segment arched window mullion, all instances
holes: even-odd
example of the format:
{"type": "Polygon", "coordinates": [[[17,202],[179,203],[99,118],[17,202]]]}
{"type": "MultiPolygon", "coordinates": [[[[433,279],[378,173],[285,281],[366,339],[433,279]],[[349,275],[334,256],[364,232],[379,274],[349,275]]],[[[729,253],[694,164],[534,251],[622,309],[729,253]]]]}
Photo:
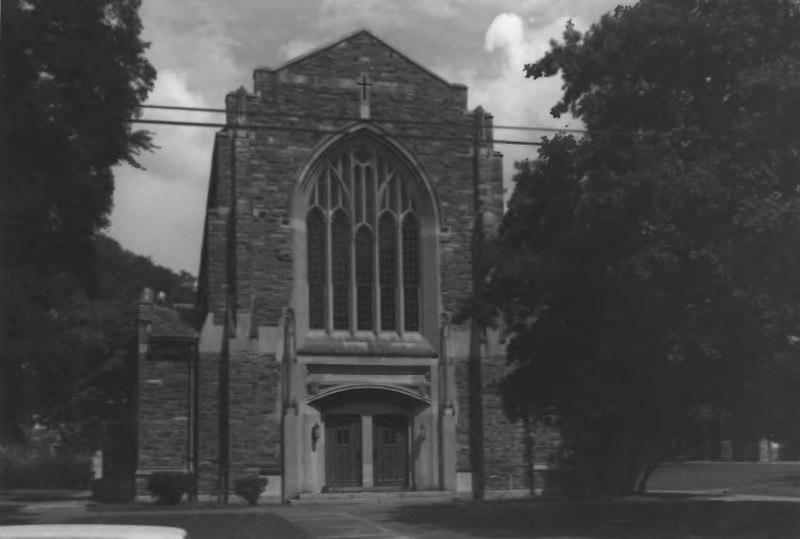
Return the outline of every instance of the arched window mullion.
{"type": "Polygon", "coordinates": [[[380,253],[379,246],[379,221],[380,207],[379,196],[380,192],[379,181],[381,171],[376,168],[372,170],[373,174],[368,181],[365,177],[365,182],[369,184],[367,188],[372,195],[371,199],[367,199],[367,206],[371,201],[371,207],[367,208],[367,212],[371,215],[372,223],[374,227],[373,238],[373,247],[372,251],[373,259],[373,276],[372,280],[373,298],[373,329],[376,333],[380,331],[382,322],[381,317],[380,271],[379,260],[380,253]]]}
{"type": "Polygon", "coordinates": [[[360,220],[359,215],[364,215],[359,212],[357,207],[359,203],[358,189],[356,185],[358,181],[355,177],[351,159],[349,159],[349,152],[344,153],[342,159],[342,167],[347,167],[347,170],[342,172],[349,187],[350,196],[349,199],[349,209],[351,218],[350,237],[350,317],[351,324],[350,329],[351,334],[357,330],[358,318],[358,291],[357,272],[359,271],[356,235],[357,228],[360,220]]]}
{"type": "Polygon", "coordinates": [[[352,226],[350,217],[344,209],[337,209],[331,219],[331,279],[332,301],[332,331],[350,331],[352,327],[352,282],[353,278],[352,247],[352,226]]]}
{"type": "Polygon", "coordinates": [[[404,322],[404,304],[403,251],[403,239],[402,234],[403,230],[401,189],[401,185],[403,178],[395,175],[394,185],[392,187],[395,191],[396,206],[394,209],[396,217],[395,235],[396,265],[396,303],[397,331],[401,334],[405,333],[404,322]]]}
{"type": "MultiPolygon", "coordinates": [[[[332,213],[328,202],[325,213],[325,232],[326,236],[325,245],[326,272],[325,277],[325,289],[326,293],[325,310],[325,328],[329,333],[333,326],[333,312],[332,281],[332,230],[331,223],[332,213]]],[[[326,183],[327,181],[327,173],[326,175],[326,183]]]]}
{"type": "Polygon", "coordinates": [[[355,270],[356,310],[355,327],[356,331],[374,331],[375,327],[374,312],[374,246],[375,242],[373,233],[368,225],[361,224],[355,232],[355,251],[356,263],[355,270]]]}
{"type": "Polygon", "coordinates": [[[381,321],[380,330],[385,331],[398,331],[397,317],[398,313],[397,304],[398,281],[397,283],[398,267],[397,233],[398,223],[391,211],[383,211],[379,218],[378,243],[380,262],[379,274],[380,278],[379,284],[381,309],[380,314],[381,321]]]}
{"type": "Polygon", "coordinates": [[[327,273],[326,219],[323,210],[318,207],[314,207],[309,212],[306,219],[307,241],[307,272],[308,292],[309,328],[322,330],[326,329],[327,295],[326,277],[327,273]]]}
{"type": "Polygon", "coordinates": [[[409,179],[402,168],[394,168],[391,162],[373,148],[366,149],[363,144],[346,148],[323,167],[311,192],[307,216],[308,246],[308,285],[309,329],[356,332],[364,331],[406,334],[421,331],[422,305],[422,223],[415,210],[413,185],[401,183],[409,179]]]}
{"type": "Polygon", "coordinates": [[[420,223],[416,215],[410,211],[405,213],[402,223],[403,275],[403,283],[404,297],[403,301],[404,313],[404,327],[407,332],[420,331],[421,327],[421,252],[420,223]]]}

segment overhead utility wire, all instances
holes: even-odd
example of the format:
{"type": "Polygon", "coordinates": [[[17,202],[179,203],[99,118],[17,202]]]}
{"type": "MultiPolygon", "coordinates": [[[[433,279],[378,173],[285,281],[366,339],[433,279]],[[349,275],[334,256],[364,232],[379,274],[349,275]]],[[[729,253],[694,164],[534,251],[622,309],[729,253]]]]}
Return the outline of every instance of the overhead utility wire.
{"type": "MultiPolygon", "coordinates": [[[[276,112],[269,115],[275,117],[336,121],[357,121],[377,123],[390,123],[406,125],[439,126],[445,127],[460,126],[464,125],[457,122],[441,122],[418,120],[411,120],[384,118],[371,118],[367,119],[349,116],[322,116],[310,114],[299,115],[285,112],[276,112]]],[[[186,107],[159,105],[142,105],[141,108],[164,110],[172,110],[198,112],[221,113],[230,113],[239,116],[263,116],[261,113],[230,111],[226,109],[197,107],[186,107]]],[[[560,132],[589,133],[584,129],[576,129],[526,126],[510,126],[492,125],[492,129],[560,132]]]]}
{"type": "MultiPolygon", "coordinates": [[[[283,112],[269,113],[273,117],[308,119],[326,121],[356,121],[372,123],[390,123],[404,125],[439,126],[444,127],[462,126],[463,124],[456,122],[440,122],[420,120],[409,120],[385,118],[374,118],[366,119],[358,117],[338,116],[322,116],[310,114],[295,114],[283,112]]],[[[489,126],[494,130],[511,130],[541,132],[585,134],[601,134],[619,136],[647,137],[658,136],[666,136],[666,133],[647,133],[635,131],[607,130],[598,129],[594,130],[571,128],[560,128],[537,126],[511,125],[493,125],[489,126]]],[[[193,107],[186,107],[162,105],[141,105],[141,108],[192,112],[229,113],[239,116],[261,116],[264,114],[242,111],[234,111],[217,108],[193,107]]],[[[731,137],[717,135],[685,134],[683,138],[715,140],[726,140],[731,137]]],[[[514,143],[514,141],[505,141],[505,143],[514,143]]]]}
{"type": "MultiPolygon", "coordinates": [[[[132,119],[132,123],[179,126],[187,126],[217,128],[227,128],[249,130],[295,132],[322,134],[337,134],[341,131],[330,129],[328,130],[324,129],[283,126],[274,126],[259,124],[238,125],[234,124],[206,122],[191,122],[166,120],[132,119]]],[[[463,142],[472,144],[472,138],[468,137],[455,137],[424,135],[405,134],[399,136],[404,139],[429,140],[463,142]]],[[[542,146],[542,142],[491,139],[484,142],[492,144],[513,145],[542,146]]]]}

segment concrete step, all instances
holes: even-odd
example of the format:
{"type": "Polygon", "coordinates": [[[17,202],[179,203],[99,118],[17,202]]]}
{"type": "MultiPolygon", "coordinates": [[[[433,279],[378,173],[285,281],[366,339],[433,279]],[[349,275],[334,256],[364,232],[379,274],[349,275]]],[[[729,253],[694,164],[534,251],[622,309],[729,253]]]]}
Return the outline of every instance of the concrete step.
{"type": "Polygon", "coordinates": [[[391,504],[404,503],[408,504],[421,503],[445,503],[470,498],[470,493],[450,491],[363,491],[359,492],[334,492],[313,494],[309,493],[301,494],[296,498],[289,501],[290,505],[317,505],[340,504],[391,504]]]}

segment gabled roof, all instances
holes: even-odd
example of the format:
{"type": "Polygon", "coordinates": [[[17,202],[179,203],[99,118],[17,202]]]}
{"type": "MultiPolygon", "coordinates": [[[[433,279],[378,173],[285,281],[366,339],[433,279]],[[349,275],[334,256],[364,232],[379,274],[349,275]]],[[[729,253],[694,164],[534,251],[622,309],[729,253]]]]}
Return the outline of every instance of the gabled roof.
{"type": "Polygon", "coordinates": [[[158,304],[148,305],[141,305],[140,312],[140,319],[151,323],[149,337],[157,339],[164,339],[189,340],[198,338],[198,333],[184,317],[184,313],[181,310],[158,304]]]}
{"type": "Polygon", "coordinates": [[[365,28],[362,28],[344,36],[333,42],[319,46],[307,52],[289,60],[276,68],[261,67],[256,69],[256,71],[266,71],[277,72],[288,68],[316,55],[329,50],[345,42],[353,39],[362,35],[368,36],[392,51],[398,56],[411,63],[432,77],[449,86],[463,86],[460,84],[451,83],[401,52],[397,48],[390,45],[365,28]]]}

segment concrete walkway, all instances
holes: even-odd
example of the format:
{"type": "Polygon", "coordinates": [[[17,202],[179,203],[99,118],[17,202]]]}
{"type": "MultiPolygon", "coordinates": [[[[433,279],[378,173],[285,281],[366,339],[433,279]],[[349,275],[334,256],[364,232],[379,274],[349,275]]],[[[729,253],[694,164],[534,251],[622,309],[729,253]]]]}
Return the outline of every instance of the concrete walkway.
{"type": "Polygon", "coordinates": [[[417,534],[407,535],[402,531],[387,525],[374,518],[375,514],[364,510],[362,506],[350,506],[322,512],[317,508],[306,507],[294,508],[279,511],[280,515],[316,539],[348,539],[352,538],[371,539],[409,539],[421,536],[417,534]]]}

